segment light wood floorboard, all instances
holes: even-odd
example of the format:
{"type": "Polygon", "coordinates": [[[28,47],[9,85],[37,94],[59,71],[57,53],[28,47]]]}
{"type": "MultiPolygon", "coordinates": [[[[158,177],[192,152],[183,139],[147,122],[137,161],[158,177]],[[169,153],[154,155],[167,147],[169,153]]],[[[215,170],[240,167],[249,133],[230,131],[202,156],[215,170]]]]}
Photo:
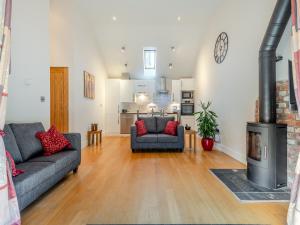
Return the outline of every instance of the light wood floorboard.
{"type": "Polygon", "coordinates": [[[49,224],[58,225],[75,224],[73,225],[111,223],[206,223],[234,223],[284,225],[288,205],[283,203],[242,204],[209,172],[209,168],[244,168],[244,165],[236,161],[223,153],[217,151],[209,152],[198,151],[195,153],[188,151],[181,153],[130,153],[130,139],[126,137],[105,137],[101,146],[86,148],[82,154],[82,163],[77,174],[70,173],[66,178],[24,211],[22,215],[22,225],[45,225],[49,224]]]}

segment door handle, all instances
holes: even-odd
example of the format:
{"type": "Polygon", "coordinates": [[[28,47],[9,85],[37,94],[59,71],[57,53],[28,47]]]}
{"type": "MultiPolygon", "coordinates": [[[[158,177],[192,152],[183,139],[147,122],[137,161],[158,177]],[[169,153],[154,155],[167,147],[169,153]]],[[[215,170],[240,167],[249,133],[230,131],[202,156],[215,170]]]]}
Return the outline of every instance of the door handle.
{"type": "Polygon", "coordinates": [[[268,157],[268,152],[266,144],[264,147],[264,159],[267,159],[268,157]]]}

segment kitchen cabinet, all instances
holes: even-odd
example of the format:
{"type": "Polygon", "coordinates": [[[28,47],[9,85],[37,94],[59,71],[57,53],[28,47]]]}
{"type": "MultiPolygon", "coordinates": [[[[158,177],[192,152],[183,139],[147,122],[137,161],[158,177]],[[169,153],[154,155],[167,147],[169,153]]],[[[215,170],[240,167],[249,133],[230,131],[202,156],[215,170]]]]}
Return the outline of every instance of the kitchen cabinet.
{"type": "Polygon", "coordinates": [[[156,89],[155,88],[155,80],[149,80],[148,83],[149,87],[148,85],[149,88],[148,89],[150,93],[155,93],[156,89]]]}
{"type": "Polygon", "coordinates": [[[155,81],[153,80],[135,80],[134,89],[135,94],[140,94],[142,93],[148,96],[149,100],[151,101],[153,100],[153,96],[155,92],[155,81]]]}
{"type": "Polygon", "coordinates": [[[137,94],[146,94],[151,102],[153,98],[153,94],[155,93],[155,84],[154,80],[120,80],[120,102],[125,102],[130,103],[135,102],[135,98],[137,94]]]}
{"type": "Polygon", "coordinates": [[[181,103],[181,80],[172,80],[172,101],[178,103],[178,104],[181,103]]]}
{"type": "Polygon", "coordinates": [[[181,79],[181,90],[184,91],[193,91],[195,90],[194,81],[195,83],[194,79],[190,78],[185,78],[187,79],[181,79]]]}
{"type": "Polygon", "coordinates": [[[119,134],[120,132],[120,80],[116,79],[107,79],[106,81],[105,108],[105,127],[104,132],[108,134],[119,134]]]}
{"type": "Polygon", "coordinates": [[[134,90],[135,88],[135,93],[153,93],[155,88],[155,84],[154,80],[135,80],[135,85],[134,90]]]}
{"type": "Polygon", "coordinates": [[[148,83],[148,94],[150,102],[152,102],[154,97],[155,91],[156,93],[155,85],[155,81],[153,80],[149,80],[148,83]]]}
{"type": "Polygon", "coordinates": [[[131,132],[131,125],[133,125],[135,120],[135,114],[131,114],[123,113],[120,115],[120,133],[123,134],[130,134],[131,132]]]}
{"type": "Polygon", "coordinates": [[[135,81],[131,80],[120,80],[120,102],[131,103],[135,101],[135,94],[134,87],[135,81]]]}

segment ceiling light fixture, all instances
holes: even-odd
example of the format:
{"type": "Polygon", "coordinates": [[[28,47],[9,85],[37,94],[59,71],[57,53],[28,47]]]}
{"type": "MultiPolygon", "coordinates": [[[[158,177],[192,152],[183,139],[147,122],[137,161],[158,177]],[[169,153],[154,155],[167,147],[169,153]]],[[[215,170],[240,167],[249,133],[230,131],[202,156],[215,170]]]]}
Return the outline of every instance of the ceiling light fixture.
{"type": "Polygon", "coordinates": [[[117,19],[116,15],[115,17],[114,15],[112,18],[113,21],[116,21],[117,19]]]}
{"type": "Polygon", "coordinates": [[[173,69],[173,64],[171,63],[169,63],[169,69],[173,69]]]}
{"type": "Polygon", "coordinates": [[[172,53],[173,52],[177,51],[176,50],[176,49],[173,45],[171,48],[172,53]]]}
{"type": "Polygon", "coordinates": [[[124,46],[121,47],[121,51],[123,54],[126,50],[126,47],[124,46]]]}
{"type": "Polygon", "coordinates": [[[177,17],[177,21],[181,22],[179,21],[181,21],[181,17],[179,16],[177,17]]]}

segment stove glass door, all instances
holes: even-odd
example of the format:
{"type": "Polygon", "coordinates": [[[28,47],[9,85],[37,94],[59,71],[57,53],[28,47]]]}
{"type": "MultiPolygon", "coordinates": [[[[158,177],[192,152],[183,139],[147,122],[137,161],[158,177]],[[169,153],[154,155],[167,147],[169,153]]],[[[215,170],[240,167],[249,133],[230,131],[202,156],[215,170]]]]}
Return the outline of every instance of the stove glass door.
{"type": "Polygon", "coordinates": [[[247,151],[248,157],[252,159],[253,160],[257,161],[261,161],[262,159],[262,145],[263,147],[262,140],[262,134],[258,132],[248,131],[247,140],[247,151]]]}

